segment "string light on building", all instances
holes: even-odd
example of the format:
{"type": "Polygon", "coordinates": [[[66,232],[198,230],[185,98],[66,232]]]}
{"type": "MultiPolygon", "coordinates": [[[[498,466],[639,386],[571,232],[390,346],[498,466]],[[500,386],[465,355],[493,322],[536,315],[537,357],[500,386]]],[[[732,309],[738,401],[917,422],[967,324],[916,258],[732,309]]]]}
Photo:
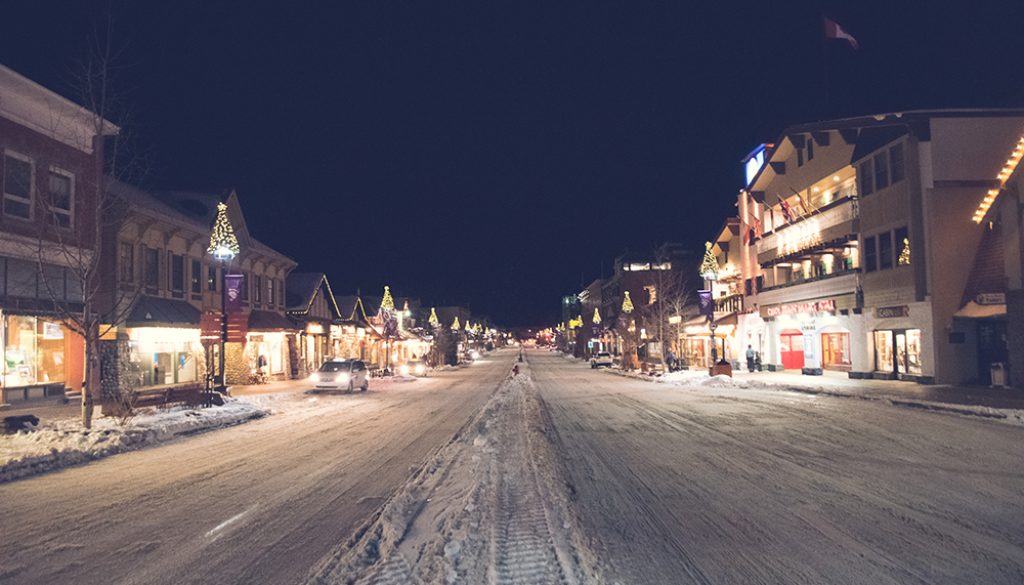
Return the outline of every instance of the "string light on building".
{"type": "Polygon", "coordinates": [[[997,176],[999,183],[999,187],[988,190],[985,196],[974,213],[973,220],[976,223],[981,223],[984,219],[988,211],[1004,187],[1006,182],[1013,173],[1019,163],[1024,155],[1024,137],[1021,137],[1008,160],[997,176]]]}
{"type": "Polygon", "coordinates": [[[910,245],[909,238],[904,238],[902,244],[902,248],[899,255],[898,260],[898,266],[905,266],[910,265],[911,258],[910,255],[910,245]]]}
{"type": "Polygon", "coordinates": [[[227,205],[221,201],[217,205],[217,214],[211,234],[210,243],[206,251],[218,260],[229,260],[238,255],[240,251],[239,243],[227,215],[227,205]]]}
{"type": "Polygon", "coordinates": [[[624,295],[624,299],[622,304],[621,309],[623,313],[631,313],[634,309],[634,307],[630,297],[630,291],[625,291],[624,295]]]}

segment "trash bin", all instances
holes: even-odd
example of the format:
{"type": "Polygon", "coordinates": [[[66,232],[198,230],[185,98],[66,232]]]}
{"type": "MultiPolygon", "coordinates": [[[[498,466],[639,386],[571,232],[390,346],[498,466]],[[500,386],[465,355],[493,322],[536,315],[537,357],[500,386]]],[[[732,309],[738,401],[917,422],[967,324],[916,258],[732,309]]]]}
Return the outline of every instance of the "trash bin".
{"type": "Polygon", "coordinates": [[[1006,387],[1007,378],[1006,373],[1006,367],[1004,363],[996,362],[991,364],[990,374],[991,384],[992,387],[1006,387]]]}

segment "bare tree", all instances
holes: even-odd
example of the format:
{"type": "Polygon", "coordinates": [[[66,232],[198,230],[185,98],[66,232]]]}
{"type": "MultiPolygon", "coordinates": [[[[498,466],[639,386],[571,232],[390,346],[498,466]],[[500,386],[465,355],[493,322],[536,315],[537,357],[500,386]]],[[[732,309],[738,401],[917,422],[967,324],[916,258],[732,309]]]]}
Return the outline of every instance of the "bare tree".
{"type": "MultiPolygon", "coordinates": [[[[112,20],[108,14],[103,27],[98,27],[85,56],[72,75],[71,83],[87,116],[93,157],[93,182],[75,185],[76,195],[92,204],[85,209],[77,209],[73,217],[65,213],[68,204],[61,200],[63,189],[50,187],[40,199],[44,217],[40,223],[35,252],[42,289],[50,299],[57,317],[67,329],[82,337],[84,343],[85,369],[81,401],[82,423],[85,428],[91,428],[95,400],[101,391],[99,341],[127,316],[138,294],[137,288],[123,290],[118,286],[116,250],[117,233],[129,210],[128,204],[108,189],[111,180],[127,180],[140,175],[140,158],[128,156],[125,151],[129,136],[123,130],[127,119],[125,106],[114,96],[113,78],[118,69],[118,55],[113,51],[112,20]]],[[[122,417],[134,407],[134,395],[114,396],[114,406],[122,417]]],[[[58,112],[53,117],[55,126],[66,122],[58,112]]]]}
{"type": "Polygon", "coordinates": [[[655,250],[648,288],[649,297],[648,304],[641,309],[643,324],[649,339],[660,346],[660,362],[662,369],[666,371],[666,351],[674,340],[678,339],[683,315],[686,308],[693,300],[692,294],[687,285],[687,280],[680,268],[672,265],[672,260],[662,246],[655,250]]]}

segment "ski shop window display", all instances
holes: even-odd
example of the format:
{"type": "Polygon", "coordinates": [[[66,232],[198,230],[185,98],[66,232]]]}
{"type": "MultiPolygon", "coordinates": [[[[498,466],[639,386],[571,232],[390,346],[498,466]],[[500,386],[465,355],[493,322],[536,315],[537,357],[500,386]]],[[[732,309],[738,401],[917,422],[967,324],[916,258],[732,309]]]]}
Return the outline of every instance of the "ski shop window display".
{"type": "Polygon", "coordinates": [[[4,386],[11,387],[58,382],[64,382],[66,377],[65,362],[65,331],[60,323],[30,316],[9,315],[4,320],[5,350],[4,386]]]}

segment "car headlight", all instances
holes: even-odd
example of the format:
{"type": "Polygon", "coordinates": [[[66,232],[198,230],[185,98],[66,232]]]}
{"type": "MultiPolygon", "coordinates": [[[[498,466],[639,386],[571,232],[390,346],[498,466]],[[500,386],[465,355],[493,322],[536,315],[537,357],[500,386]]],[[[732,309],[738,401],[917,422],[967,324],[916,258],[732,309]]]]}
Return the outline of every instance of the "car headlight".
{"type": "Polygon", "coordinates": [[[314,373],[309,377],[310,381],[315,382],[319,382],[320,380],[320,376],[318,373],[314,373]]]}
{"type": "Polygon", "coordinates": [[[339,373],[336,380],[341,383],[347,383],[350,379],[350,375],[347,373],[339,373]]]}
{"type": "Polygon", "coordinates": [[[418,364],[415,368],[415,374],[419,376],[421,376],[425,374],[426,370],[425,366],[422,364],[418,364]]]}
{"type": "Polygon", "coordinates": [[[402,364],[399,368],[399,372],[401,376],[408,376],[409,374],[409,366],[406,364],[402,364]]]}

